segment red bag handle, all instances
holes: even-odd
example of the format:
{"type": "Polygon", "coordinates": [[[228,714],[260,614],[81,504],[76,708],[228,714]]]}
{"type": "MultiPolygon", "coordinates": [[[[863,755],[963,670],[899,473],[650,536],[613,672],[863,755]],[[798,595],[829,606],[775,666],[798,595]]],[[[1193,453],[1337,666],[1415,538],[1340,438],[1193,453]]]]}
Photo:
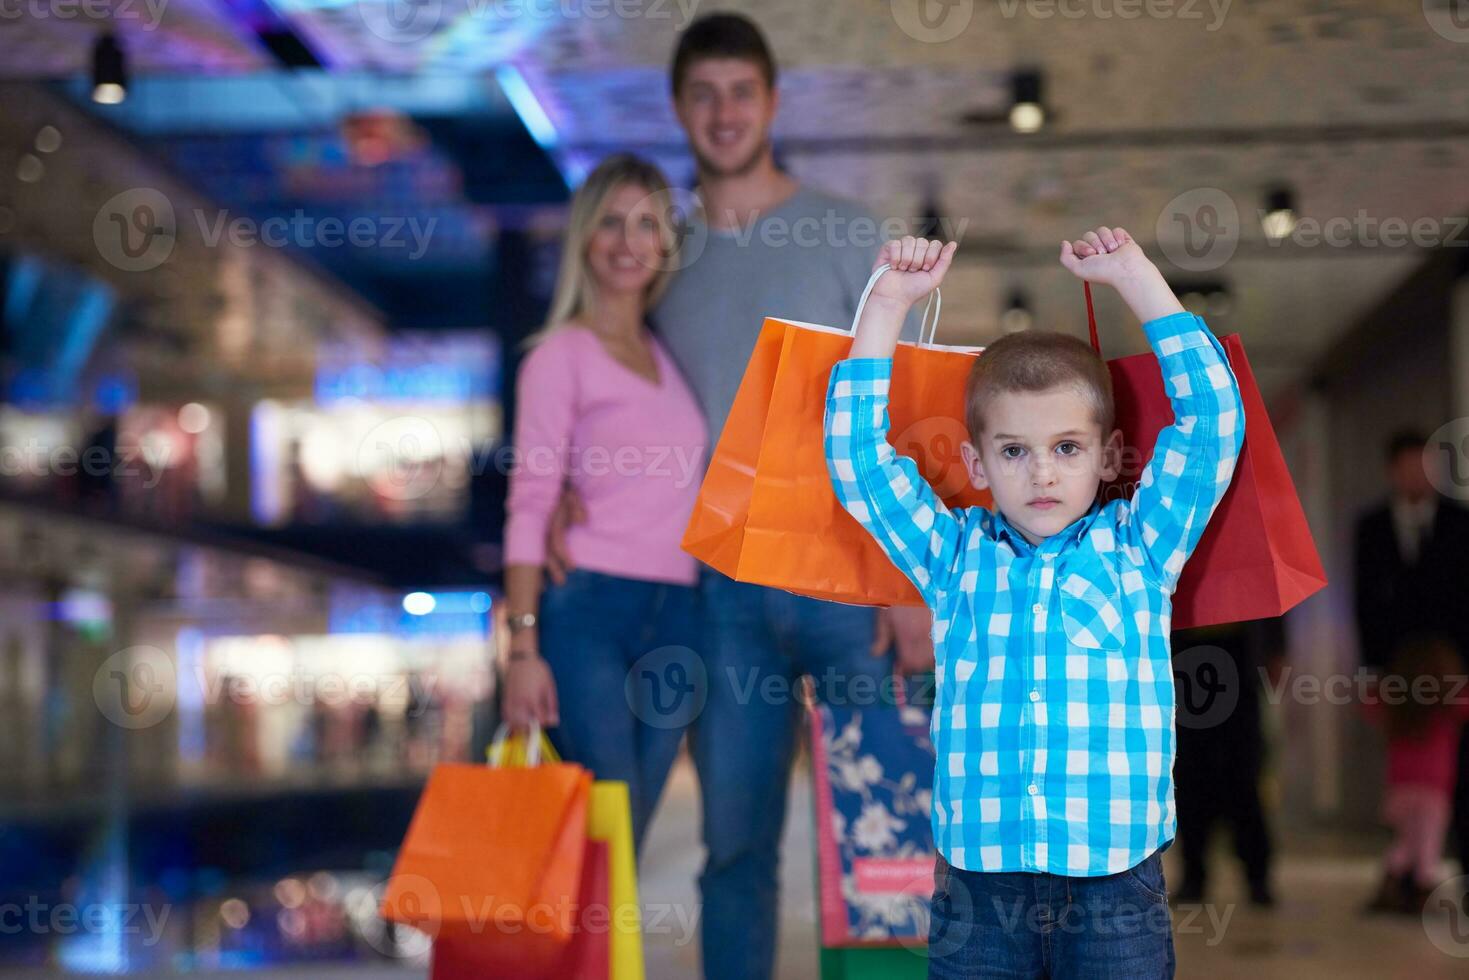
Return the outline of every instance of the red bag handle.
{"type": "Polygon", "coordinates": [[[1092,295],[1089,282],[1083,282],[1087,313],[1090,341],[1093,348],[1099,355],[1101,354],[1097,327],[1094,311],[1092,295]]]}

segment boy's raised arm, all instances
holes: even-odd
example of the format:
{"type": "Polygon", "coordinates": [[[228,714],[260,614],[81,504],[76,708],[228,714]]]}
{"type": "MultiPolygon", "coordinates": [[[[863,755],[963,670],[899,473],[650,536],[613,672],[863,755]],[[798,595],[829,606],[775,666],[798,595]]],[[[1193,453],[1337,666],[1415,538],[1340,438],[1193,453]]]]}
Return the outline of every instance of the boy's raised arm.
{"type": "Polygon", "coordinates": [[[1136,547],[1160,584],[1172,592],[1190,554],[1197,545],[1217,505],[1229,487],[1243,442],[1244,418],[1238,386],[1223,349],[1202,319],[1185,311],[1146,322],[1143,328],[1157,357],[1176,421],[1159,432],[1152,455],[1125,510],[1127,524],[1121,545],[1136,547]]]}
{"type": "Polygon", "coordinates": [[[886,244],[877,261],[893,268],[879,279],[859,320],[851,355],[834,367],[828,389],[825,416],[825,452],[832,483],[841,505],[870,533],[897,567],[913,582],[928,604],[946,587],[964,536],[963,514],[952,513],[934,493],[912,460],[899,455],[886,440],[890,423],[887,407],[893,355],[904,316],[914,301],[938,286],[957,246],[910,238],[886,244]]]}
{"type": "Polygon", "coordinates": [[[1238,385],[1222,346],[1200,317],[1185,312],[1160,273],[1123,229],[1099,229],[1108,235],[1089,233],[1083,241],[1062,244],[1061,263],[1084,280],[1113,285],[1139,319],[1160,367],[1176,421],[1159,432],[1152,456],[1122,514],[1119,546],[1130,552],[1139,565],[1151,571],[1156,581],[1171,592],[1231,480],[1243,441],[1244,418],[1238,385]]]}

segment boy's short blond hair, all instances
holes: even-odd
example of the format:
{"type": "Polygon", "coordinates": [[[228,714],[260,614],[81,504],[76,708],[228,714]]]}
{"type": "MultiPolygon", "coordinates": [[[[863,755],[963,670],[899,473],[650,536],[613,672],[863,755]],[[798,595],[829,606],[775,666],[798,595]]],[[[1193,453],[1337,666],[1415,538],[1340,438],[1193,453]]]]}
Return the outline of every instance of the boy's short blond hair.
{"type": "Polygon", "coordinates": [[[966,423],[971,439],[977,447],[983,434],[985,411],[995,397],[1008,392],[1039,392],[1057,387],[1074,386],[1089,403],[1105,441],[1114,427],[1115,409],[1110,372],[1103,360],[1087,343],[1076,337],[1055,331],[1028,330],[1008,335],[984,349],[971,370],[965,391],[966,423]]]}

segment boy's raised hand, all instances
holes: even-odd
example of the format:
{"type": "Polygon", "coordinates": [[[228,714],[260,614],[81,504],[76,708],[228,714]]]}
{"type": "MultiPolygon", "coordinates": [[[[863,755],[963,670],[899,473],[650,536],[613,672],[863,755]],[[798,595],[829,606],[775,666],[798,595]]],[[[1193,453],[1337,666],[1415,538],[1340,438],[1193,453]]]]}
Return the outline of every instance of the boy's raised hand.
{"type": "Polygon", "coordinates": [[[1113,286],[1143,324],[1160,317],[1183,312],[1183,308],[1157,267],[1146,257],[1141,248],[1123,228],[1100,227],[1074,242],[1062,241],[1060,263],[1079,278],[1087,282],[1113,286]]]}
{"type": "Polygon", "coordinates": [[[892,358],[906,313],[915,301],[933,291],[941,283],[957,249],[957,243],[910,237],[887,242],[881,250],[874,266],[874,271],[884,263],[892,267],[876,281],[855,329],[855,336],[849,357],[854,358],[892,358]]]}
{"type": "Polygon", "coordinates": [[[889,240],[882,248],[874,264],[874,270],[885,263],[892,268],[879,279],[873,290],[872,299],[900,305],[904,310],[939,286],[950,266],[957,247],[957,242],[944,242],[909,236],[899,240],[889,240]]]}
{"type": "Polygon", "coordinates": [[[1123,228],[1109,228],[1104,226],[1086,233],[1077,242],[1062,241],[1060,259],[1062,265],[1078,277],[1088,282],[1116,286],[1124,279],[1134,278],[1151,264],[1137,244],[1123,228]]]}

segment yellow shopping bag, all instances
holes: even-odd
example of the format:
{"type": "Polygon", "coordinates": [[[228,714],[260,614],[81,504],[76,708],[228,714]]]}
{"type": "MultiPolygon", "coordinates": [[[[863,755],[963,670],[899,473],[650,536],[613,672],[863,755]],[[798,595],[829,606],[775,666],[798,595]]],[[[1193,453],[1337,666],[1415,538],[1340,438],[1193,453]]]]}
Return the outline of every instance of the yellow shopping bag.
{"type": "Polygon", "coordinates": [[[599,781],[593,784],[588,806],[587,835],[590,840],[608,842],[610,946],[610,980],[644,980],[644,968],[641,915],[637,890],[637,870],[632,838],[630,804],[627,786],[624,782],[599,781]]]}

